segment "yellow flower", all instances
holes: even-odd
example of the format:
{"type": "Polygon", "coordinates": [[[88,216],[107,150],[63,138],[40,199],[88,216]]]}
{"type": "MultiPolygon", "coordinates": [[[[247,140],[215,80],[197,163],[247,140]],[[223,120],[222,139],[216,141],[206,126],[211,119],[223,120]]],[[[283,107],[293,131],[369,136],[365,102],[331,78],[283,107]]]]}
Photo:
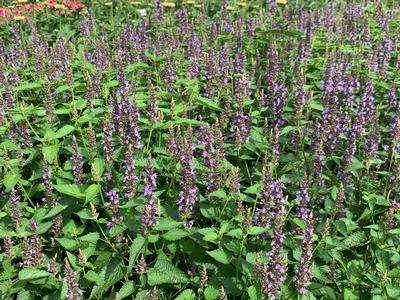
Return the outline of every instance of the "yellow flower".
{"type": "Polygon", "coordinates": [[[247,6],[246,2],[237,2],[238,6],[245,7],[247,6]]]}
{"type": "Polygon", "coordinates": [[[14,20],[25,20],[26,18],[26,16],[22,15],[16,15],[15,17],[14,15],[14,20]]]}
{"type": "Polygon", "coordinates": [[[55,7],[53,8],[58,9],[66,9],[66,6],[62,4],[57,4],[53,6],[55,7]]]}
{"type": "Polygon", "coordinates": [[[187,4],[195,4],[195,1],[193,0],[187,0],[186,3],[187,4]]]}
{"type": "Polygon", "coordinates": [[[287,4],[287,0],[276,0],[276,3],[281,4],[287,4]]]}
{"type": "Polygon", "coordinates": [[[230,11],[234,11],[235,9],[235,7],[233,6],[227,6],[227,10],[230,11]]]}
{"type": "Polygon", "coordinates": [[[175,7],[175,3],[171,2],[162,2],[162,4],[161,2],[162,6],[169,8],[174,8],[175,7]]]}

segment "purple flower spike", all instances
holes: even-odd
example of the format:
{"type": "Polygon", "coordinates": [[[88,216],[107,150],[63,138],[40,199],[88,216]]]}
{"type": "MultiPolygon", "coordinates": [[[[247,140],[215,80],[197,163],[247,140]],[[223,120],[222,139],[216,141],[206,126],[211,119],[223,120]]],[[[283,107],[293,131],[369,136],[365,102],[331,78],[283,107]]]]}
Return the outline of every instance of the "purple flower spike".
{"type": "Polygon", "coordinates": [[[311,211],[307,218],[306,224],[306,228],[303,232],[303,238],[301,242],[302,251],[298,268],[295,271],[295,276],[293,280],[296,286],[299,293],[303,295],[307,293],[307,286],[312,278],[312,262],[313,240],[313,235],[315,223],[316,220],[312,211],[311,211]]]}
{"type": "Polygon", "coordinates": [[[72,170],[73,168],[74,182],[77,183],[82,183],[84,174],[83,171],[83,160],[81,155],[79,152],[78,144],[75,135],[73,135],[72,138],[72,147],[73,151],[72,158],[71,157],[73,164],[72,170]]]}
{"type": "Polygon", "coordinates": [[[109,202],[107,205],[111,210],[112,214],[111,215],[111,219],[107,224],[107,230],[109,231],[113,226],[122,222],[123,218],[119,214],[120,204],[119,197],[116,191],[112,190],[105,194],[109,198],[109,202]]]}
{"type": "Polygon", "coordinates": [[[156,187],[156,182],[157,174],[154,172],[152,164],[152,158],[150,155],[147,161],[147,166],[145,171],[144,188],[144,196],[146,200],[141,218],[142,225],[144,234],[147,235],[149,234],[149,230],[157,225],[158,221],[159,211],[155,201],[155,194],[154,194],[156,187]]]}
{"type": "Polygon", "coordinates": [[[178,206],[180,218],[183,221],[186,228],[190,228],[193,224],[193,220],[189,221],[193,214],[195,205],[197,201],[198,197],[198,190],[196,184],[196,173],[194,169],[193,160],[193,149],[192,145],[191,134],[186,134],[188,135],[183,141],[182,147],[180,155],[180,160],[182,172],[182,176],[180,182],[181,190],[179,194],[178,206]]]}
{"type": "Polygon", "coordinates": [[[297,204],[296,217],[297,217],[305,221],[306,223],[309,213],[310,209],[309,206],[310,198],[308,192],[308,185],[307,174],[305,174],[302,182],[301,187],[297,194],[298,206],[297,204]]]}

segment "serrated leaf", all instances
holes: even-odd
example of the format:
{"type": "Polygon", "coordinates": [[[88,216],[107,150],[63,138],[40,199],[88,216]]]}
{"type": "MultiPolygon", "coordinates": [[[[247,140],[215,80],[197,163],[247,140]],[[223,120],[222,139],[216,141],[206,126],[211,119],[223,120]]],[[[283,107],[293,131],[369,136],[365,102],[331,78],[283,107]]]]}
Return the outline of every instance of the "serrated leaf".
{"type": "Polygon", "coordinates": [[[99,275],[103,282],[103,284],[99,285],[96,284],[93,289],[90,295],[90,299],[91,298],[106,291],[116,283],[122,279],[126,273],[126,267],[122,265],[121,261],[115,258],[113,258],[113,259],[103,267],[99,275]]]}
{"type": "Polygon", "coordinates": [[[216,190],[209,194],[210,197],[216,197],[220,199],[226,199],[227,197],[227,196],[224,190],[216,190]]]}
{"type": "Polygon", "coordinates": [[[61,212],[67,208],[69,206],[65,205],[58,204],[52,208],[43,218],[44,219],[50,218],[53,217],[61,212]]]}
{"type": "Polygon", "coordinates": [[[170,262],[164,259],[158,259],[154,267],[148,271],[148,282],[151,286],[155,285],[166,284],[170,284],[187,283],[189,280],[186,274],[170,262]]]}
{"type": "Polygon", "coordinates": [[[49,272],[42,270],[30,268],[24,268],[26,269],[22,269],[18,274],[18,275],[19,280],[31,280],[48,277],[48,276],[52,275],[49,272]]]}
{"type": "Polygon", "coordinates": [[[210,99],[203,97],[199,97],[201,96],[197,97],[196,102],[202,106],[203,106],[215,111],[222,111],[224,110],[220,107],[219,107],[218,103],[216,103],[210,99]]]}
{"type": "Polygon", "coordinates": [[[253,285],[254,286],[250,286],[247,291],[249,298],[249,300],[258,300],[262,299],[261,296],[260,289],[258,289],[253,285]]]}
{"type": "MultiPolygon", "coordinates": [[[[185,125],[198,126],[202,126],[208,124],[204,122],[191,119],[183,118],[175,118],[177,119],[171,122],[175,125],[185,125]]],[[[171,126],[168,124],[167,123],[168,127],[166,128],[168,128],[171,126]]]]}
{"type": "Polygon", "coordinates": [[[62,194],[68,195],[79,199],[85,199],[85,195],[81,190],[78,185],[74,184],[57,184],[59,185],[54,185],[54,187],[56,190],[62,194]]]}
{"type": "Polygon", "coordinates": [[[82,241],[96,243],[98,240],[100,236],[98,232],[93,232],[89,233],[83,236],[76,238],[82,241]]]}
{"type": "Polygon", "coordinates": [[[74,126],[68,125],[66,125],[61,128],[50,138],[48,139],[51,140],[58,139],[65,136],[69,134],[75,130],[74,126]]]}
{"type": "Polygon", "coordinates": [[[342,299],[347,300],[358,300],[359,298],[359,296],[355,293],[349,289],[345,289],[344,292],[344,298],[342,299]]]}
{"type": "Polygon", "coordinates": [[[258,194],[260,193],[262,189],[261,184],[257,183],[245,189],[244,193],[253,194],[258,194]]]}
{"type": "Polygon", "coordinates": [[[96,158],[93,163],[92,167],[94,172],[97,175],[95,176],[101,177],[103,174],[105,170],[105,163],[104,159],[98,158],[96,158]]]}
{"type": "Polygon", "coordinates": [[[368,239],[364,231],[358,231],[352,234],[342,241],[342,244],[337,247],[337,250],[341,250],[348,249],[359,246],[363,245],[368,239]]]}
{"type": "Polygon", "coordinates": [[[183,291],[174,299],[177,300],[191,300],[196,299],[196,296],[192,289],[187,289],[183,291]]]}
{"type": "Polygon", "coordinates": [[[255,226],[251,226],[253,227],[250,227],[249,231],[249,235],[259,235],[265,232],[267,230],[263,227],[255,226]]]}
{"type": "Polygon", "coordinates": [[[213,232],[206,234],[203,238],[204,241],[214,241],[218,239],[218,234],[216,232],[213,232]]]}
{"type": "Polygon", "coordinates": [[[133,241],[130,248],[128,272],[130,272],[135,264],[139,254],[145,244],[146,241],[144,237],[140,235],[138,235],[133,241]]]}
{"type": "Polygon", "coordinates": [[[216,287],[211,285],[210,287],[210,285],[208,286],[207,286],[204,292],[205,300],[214,300],[219,299],[220,295],[220,289],[216,287]]]}
{"type": "Polygon", "coordinates": [[[218,249],[211,251],[206,251],[207,253],[217,261],[223,264],[229,264],[232,256],[227,252],[221,248],[218,248],[218,249]]]}
{"type": "Polygon", "coordinates": [[[40,88],[43,86],[38,82],[32,82],[30,83],[26,83],[13,88],[14,92],[21,91],[36,89],[40,88]]]}
{"type": "Polygon", "coordinates": [[[58,145],[54,145],[46,146],[42,147],[42,151],[43,155],[49,163],[52,163],[58,155],[59,149],[59,145],[57,144],[58,145]]]}
{"type": "Polygon", "coordinates": [[[160,218],[159,221],[158,225],[155,228],[155,229],[160,231],[169,230],[180,226],[181,224],[181,223],[177,221],[172,219],[173,218],[160,218]]]}
{"type": "Polygon", "coordinates": [[[56,238],[56,239],[64,249],[71,251],[73,251],[77,249],[78,247],[78,245],[77,241],[74,240],[69,238],[56,238]]]}
{"type": "Polygon", "coordinates": [[[101,189],[100,185],[98,184],[92,184],[86,189],[85,194],[85,204],[86,204],[93,201],[97,196],[100,193],[101,189]]]}
{"type": "Polygon", "coordinates": [[[189,233],[185,230],[177,228],[170,230],[161,236],[166,240],[171,241],[175,241],[183,238],[189,235],[189,233]]]}
{"type": "Polygon", "coordinates": [[[346,172],[350,172],[355,171],[359,169],[361,169],[365,167],[363,163],[357,159],[353,157],[352,159],[352,163],[351,164],[346,170],[346,172]]]}
{"type": "Polygon", "coordinates": [[[20,174],[16,174],[8,173],[4,176],[3,183],[5,187],[7,192],[11,191],[12,188],[17,184],[21,177],[21,175],[20,174]]]}
{"type": "Polygon", "coordinates": [[[123,299],[131,295],[132,295],[135,290],[135,283],[132,281],[128,281],[123,285],[119,291],[118,295],[118,299],[123,299]]]}

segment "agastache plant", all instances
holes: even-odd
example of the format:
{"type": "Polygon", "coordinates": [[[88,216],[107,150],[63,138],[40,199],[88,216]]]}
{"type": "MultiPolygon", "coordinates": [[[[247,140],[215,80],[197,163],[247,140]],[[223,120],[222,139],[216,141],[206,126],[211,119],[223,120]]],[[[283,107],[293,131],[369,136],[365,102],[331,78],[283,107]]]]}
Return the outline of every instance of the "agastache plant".
{"type": "Polygon", "coordinates": [[[313,236],[314,228],[316,220],[313,211],[310,211],[307,217],[306,222],[306,228],[303,233],[301,244],[302,251],[300,259],[299,265],[295,271],[295,276],[293,280],[299,293],[303,295],[307,293],[307,286],[312,278],[312,266],[313,236]]]}
{"type": "Polygon", "coordinates": [[[77,183],[82,183],[83,181],[84,176],[83,165],[83,159],[79,151],[78,144],[75,135],[73,135],[72,138],[72,157],[71,159],[73,164],[72,168],[73,170],[74,182],[77,183]]]}
{"type": "Polygon", "coordinates": [[[182,176],[180,180],[180,185],[181,189],[179,193],[179,198],[177,202],[180,218],[183,222],[185,227],[189,229],[192,227],[194,221],[191,220],[198,197],[197,179],[196,174],[194,167],[193,148],[191,136],[189,133],[183,140],[180,159],[181,166],[182,176]]]}
{"type": "Polygon", "coordinates": [[[283,194],[284,185],[279,180],[275,180],[272,184],[271,200],[274,202],[273,221],[273,234],[271,244],[271,250],[268,255],[268,264],[263,266],[261,270],[259,270],[262,290],[265,295],[272,299],[276,299],[280,293],[280,286],[286,278],[287,268],[287,258],[283,253],[283,241],[285,236],[283,230],[287,213],[284,195],[283,194]]]}
{"type": "Polygon", "coordinates": [[[124,185],[125,197],[129,199],[131,199],[135,196],[137,188],[136,186],[137,184],[138,178],[135,173],[135,164],[133,156],[134,155],[133,150],[133,145],[129,143],[125,156],[125,166],[124,181],[124,185]]]}
{"type": "Polygon", "coordinates": [[[68,300],[79,300],[83,294],[83,289],[82,291],[79,287],[79,283],[77,279],[77,271],[74,270],[71,266],[68,260],[68,258],[64,258],[64,272],[65,280],[67,284],[67,292],[66,296],[68,300]]]}
{"type": "Polygon", "coordinates": [[[151,155],[148,156],[147,162],[147,166],[145,170],[144,187],[144,192],[145,202],[142,213],[141,220],[144,235],[148,235],[150,230],[158,224],[159,210],[156,203],[156,194],[155,196],[157,174],[154,172],[151,155]]]}
{"type": "Polygon", "coordinates": [[[112,190],[106,193],[107,198],[108,196],[109,201],[107,205],[111,210],[111,218],[107,223],[107,231],[109,232],[112,227],[116,225],[121,223],[123,221],[123,217],[121,216],[119,212],[120,208],[120,202],[118,193],[114,190],[112,190]]]}

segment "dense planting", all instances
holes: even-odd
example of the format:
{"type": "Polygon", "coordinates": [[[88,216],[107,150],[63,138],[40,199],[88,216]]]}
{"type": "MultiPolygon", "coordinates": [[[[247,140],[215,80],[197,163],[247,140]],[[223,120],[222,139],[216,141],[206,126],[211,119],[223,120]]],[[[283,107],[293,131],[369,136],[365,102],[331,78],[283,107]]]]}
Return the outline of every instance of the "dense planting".
{"type": "Polygon", "coordinates": [[[389,1],[365,1],[361,4],[337,2],[319,6],[315,2],[280,5],[273,1],[232,2],[206,1],[202,6],[191,1],[162,2],[155,0],[152,6],[141,4],[96,4],[82,15],[72,14],[58,20],[50,17],[51,10],[26,18],[24,22],[4,20],[0,44],[0,239],[0,299],[337,299],[400,299],[400,231],[399,227],[400,105],[397,99],[400,58],[398,46],[400,6],[389,1]]]}

